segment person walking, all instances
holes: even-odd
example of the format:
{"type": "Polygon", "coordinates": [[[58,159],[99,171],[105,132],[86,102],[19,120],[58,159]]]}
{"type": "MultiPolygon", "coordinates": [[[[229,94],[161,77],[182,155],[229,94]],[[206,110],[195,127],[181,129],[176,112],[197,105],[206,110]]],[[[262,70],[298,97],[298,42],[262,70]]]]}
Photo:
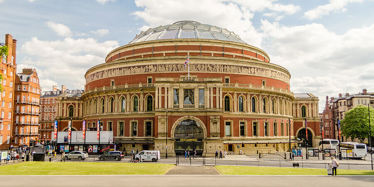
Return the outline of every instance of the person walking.
{"type": "Polygon", "coordinates": [[[222,156],[222,151],[220,151],[219,156],[220,159],[222,159],[223,155],[222,156]]]}
{"type": "Polygon", "coordinates": [[[215,158],[219,157],[218,156],[218,151],[216,151],[215,154],[215,158]]]}
{"type": "Polygon", "coordinates": [[[185,150],[185,159],[187,159],[187,154],[188,156],[187,151],[187,150],[185,150]]]}
{"type": "Polygon", "coordinates": [[[337,175],[337,168],[339,167],[339,163],[336,159],[335,157],[331,157],[332,163],[332,175],[337,175]]]}

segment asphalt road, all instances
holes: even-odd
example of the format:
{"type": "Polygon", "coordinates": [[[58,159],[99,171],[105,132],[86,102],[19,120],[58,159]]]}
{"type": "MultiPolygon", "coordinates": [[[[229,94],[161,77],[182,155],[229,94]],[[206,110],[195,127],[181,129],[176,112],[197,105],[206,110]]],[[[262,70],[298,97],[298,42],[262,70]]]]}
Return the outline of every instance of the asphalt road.
{"type": "Polygon", "coordinates": [[[258,187],[267,186],[271,187],[275,186],[280,187],[287,186],[301,186],[305,187],[328,186],[350,187],[373,186],[374,182],[374,177],[370,176],[286,176],[200,176],[173,176],[167,175],[163,176],[0,176],[0,187],[57,187],[82,187],[86,186],[93,187],[98,187],[113,186],[117,187],[121,186],[132,187],[163,187],[167,186],[184,187],[198,187],[202,186],[225,187],[233,186],[238,187],[244,186],[242,187],[254,186],[258,187]]]}

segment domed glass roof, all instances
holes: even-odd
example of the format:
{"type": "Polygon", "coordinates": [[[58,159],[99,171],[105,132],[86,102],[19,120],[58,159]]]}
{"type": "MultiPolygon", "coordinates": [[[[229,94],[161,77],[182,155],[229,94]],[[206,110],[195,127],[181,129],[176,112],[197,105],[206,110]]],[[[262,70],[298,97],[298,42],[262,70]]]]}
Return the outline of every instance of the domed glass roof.
{"type": "Polygon", "coordinates": [[[133,43],[147,41],[167,39],[207,39],[229,41],[243,43],[245,43],[239,36],[232,32],[226,29],[215,26],[204,24],[194,21],[180,21],[169,25],[160,26],[155,28],[151,28],[144,32],[144,30],[134,38],[130,43],[133,43]]]}

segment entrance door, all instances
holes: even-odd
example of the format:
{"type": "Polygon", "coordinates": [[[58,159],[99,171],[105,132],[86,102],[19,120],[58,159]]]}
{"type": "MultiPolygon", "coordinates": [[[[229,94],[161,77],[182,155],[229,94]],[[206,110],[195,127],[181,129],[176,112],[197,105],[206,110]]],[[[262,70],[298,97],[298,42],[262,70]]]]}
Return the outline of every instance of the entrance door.
{"type": "Polygon", "coordinates": [[[197,154],[201,155],[202,154],[204,149],[203,145],[203,140],[204,136],[203,129],[197,125],[196,121],[192,120],[184,120],[177,126],[174,133],[175,143],[175,153],[179,155],[184,155],[185,151],[195,151],[196,149],[197,154]]]}
{"type": "MultiPolygon", "coordinates": [[[[301,140],[302,141],[301,146],[304,147],[305,147],[306,139],[306,137],[305,139],[306,135],[305,128],[304,128],[300,130],[297,135],[297,138],[301,140]]],[[[308,128],[308,137],[307,141],[308,143],[308,147],[313,147],[313,136],[310,130],[308,128]]]]}

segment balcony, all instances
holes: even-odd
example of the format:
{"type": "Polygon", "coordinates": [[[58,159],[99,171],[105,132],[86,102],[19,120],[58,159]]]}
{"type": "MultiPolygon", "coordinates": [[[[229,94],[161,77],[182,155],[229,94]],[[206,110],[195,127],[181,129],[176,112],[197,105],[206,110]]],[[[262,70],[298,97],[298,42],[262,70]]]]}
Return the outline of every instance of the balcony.
{"type": "Polygon", "coordinates": [[[29,105],[40,106],[40,103],[36,102],[31,102],[21,101],[17,100],[16,103],[17,104],[25,104],[29,105]]]}
{"type": "Polygon", "coordinates": [[[31,133],[25,133],[19,132],[21,133],[15,133],[16,136],[38,136],[41,134],[33,132],[31,133]]]}
{"type": "Polygon", "coordinates": [[[16,114],[23,115],[31,115],[38,116],[41,114],[39,113],[34,113],[36,112],[30,113],[32,112],[26,112],[16,111],[16,114]]]}
{"type": "Polygon", "coordinates": [[[38,126],[41,124],[36,123],[32,123],[20,122],[16,122],[16,125],[31,126],[38,126]]]}

